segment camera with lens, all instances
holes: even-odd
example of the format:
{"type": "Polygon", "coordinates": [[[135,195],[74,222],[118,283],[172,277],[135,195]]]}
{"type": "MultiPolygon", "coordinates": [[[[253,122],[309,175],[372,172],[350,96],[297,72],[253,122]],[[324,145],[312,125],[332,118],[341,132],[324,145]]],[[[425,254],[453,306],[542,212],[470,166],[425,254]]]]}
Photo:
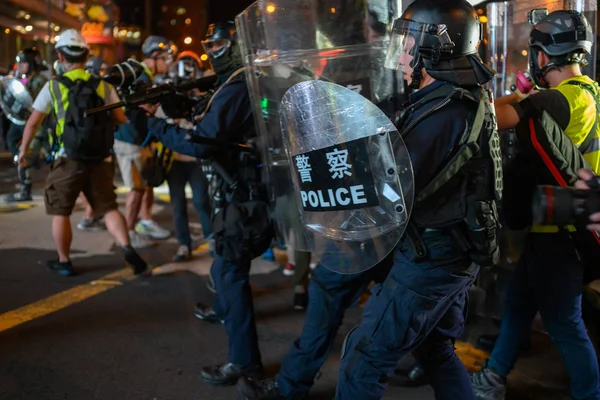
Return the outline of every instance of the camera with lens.
{"type": "Polygon", "coordinates": [[[555,225],[562,226],[569,225],[584,226],[589,224],[590,215],[600,212],[600,176],[587,182],[590,190],[565,187],[545,186],[538,186],[534,194],[533,205],[533,214],[534,222],[541,225],[555,225]]]}
{"type": "Polygon", "coordinates": [[[135,91],[132,87],[134,83],[144,72],[144,66],[138,61],[133,59],[129,59],[122,63],[113,65],[107,69],[106,74],[101,79],[115,86],[120,92],[135,91]]]}

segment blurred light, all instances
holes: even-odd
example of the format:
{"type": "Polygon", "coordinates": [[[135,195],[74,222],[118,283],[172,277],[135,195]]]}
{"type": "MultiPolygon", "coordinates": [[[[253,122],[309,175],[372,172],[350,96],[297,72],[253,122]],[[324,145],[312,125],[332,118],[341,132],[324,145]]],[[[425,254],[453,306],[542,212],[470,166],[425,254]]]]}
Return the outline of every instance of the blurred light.
{"type": "Polygon", "coordinates": [[[527,56],[528,54],[527,50],[522,50],[521,54],[524,56],[527,56]]]}
{"type": "Polygon", "coordinates": [[[176,19],[173,19],[170,21],[171,25],[176,25],[176,19]]]}
{"type": "Polygon", "coordinates": [[[191,24],[191,20],[192,19],[188,18],[185,20],[185,24],[190,25],[191,24]]]}
{"type": "Polygon", "coordinates": [[[184,39],[184,43],[189,45],[190,44],[192,43],[192,39],[191,37],[187,37],[184,39]]]}
{"type": "Polygon", "coordinates": [[[54,28],[55,33],[56,32],[60,31],[60,26],[56,25],[54,28]]]}
{"type": "Polygon", "coordinates": [[[141,34],[139,31],[137,31],[133,33],[133,38],[137,39],[140,38],[141,34]]]}
{"type": "Polygon", "coordinates": [[[130,31],[129,30],[126,34],[126,37],[131,38],[133,35],[134,34],[130,31]]]}
{"type": "Polygon", "coordinates": [[[125,29],[123,29],[119,31],[119,36],[125,36],[127,32],[125,29]]]}
{"type": "Polygon", "coordinates": [[[23,17],[27,20],[28,20],[32,17],[28,14],[27,14],[23,17]]]}
{"type": "Polygon", "coordinates": [[[483,9],[478,9],[477,11],[479,15],[483,15],[483,9]]]}
{"type": "Polygon", "coordinates": [[[274,13],[276,9],[276,8],[273,4],[269,4],[268,6],[267,4],[266,11],[269,13],[274,13]]]}
{"type": "Polygon", "coordinates": [[[60,39],[60,35],[56,35],[54,38],[55,41],[59,41],[60,39]]]}
{"type": "Polygon", "coordinates": [[[186,13],[186,9],[182,7],[179,7],[177,10],[177,15],[184,15],[186,13]]]}
{"type": "Polygon", "coordinates": [[[200,57],[201,60],[203,61],[207,61],[208,59],[208,58],[207,54],[202,54],[200,57]]]}
{"type": "Polygon", "coordinates": [[[335,14],[336,12],[336,8],[334,7],[333,6],[330,10],[332,14],[335,14]]]}
{"type": "Polygon", "coordinates": [[[33,30],[33,27],[31,25],[27,25],[25,28],[25,30],[29,32],[33,30]]]}
{"type": "Polygon", "coordinates": [[[480,22],[484,24],[488,22],[488,18],[485,16],[480,16],[479,18],[480,22]]]}
{"type": "Polygon", "coordinates": [[[7,28],[4,30],[5,34],[9,34],[10,33],[10,29],[7,28]]]}

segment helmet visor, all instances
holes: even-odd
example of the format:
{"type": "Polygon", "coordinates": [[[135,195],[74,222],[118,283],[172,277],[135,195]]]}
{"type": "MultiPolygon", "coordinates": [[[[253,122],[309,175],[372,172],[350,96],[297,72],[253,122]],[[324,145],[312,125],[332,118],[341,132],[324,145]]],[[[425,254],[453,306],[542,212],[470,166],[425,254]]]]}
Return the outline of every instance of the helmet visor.
{"type": "Polygon", "coordinates": [[[209,39],[201,42],[203,46],[206,53],[213,58],[218,58],[224,54],[231,46],[231,40],[227,39],[215,39],[213,40],[209,39]]]}
{"type": "Polygon", "coordinates": [[[445,24],[425,24],[403,19],[399,19],[394,22],[384,67],[395,70],[410,68],[414,68],[419,58],[420,54],[428,58],[437,53],[440,56],[451,54],[454,44],[450,38],[445,24]]]}

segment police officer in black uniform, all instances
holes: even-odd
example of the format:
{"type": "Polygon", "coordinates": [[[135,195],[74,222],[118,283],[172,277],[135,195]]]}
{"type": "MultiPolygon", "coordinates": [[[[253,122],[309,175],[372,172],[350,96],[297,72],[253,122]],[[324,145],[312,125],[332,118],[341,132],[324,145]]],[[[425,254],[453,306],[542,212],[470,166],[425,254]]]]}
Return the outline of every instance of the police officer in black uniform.
{"type": "Polygon", "coordinates": [[[477,51],[482,33],[476,10],[465,0],[416,0],[394,24],[387,61],[389,66],[401,69],[408,84],[418,90],[410,96],[410,105],[397,123],[411,157],[415,174],[416,201],[407,233],[394,252],[394,264],[385,281],[374,288],[364,310],[362,322],[348,336],[343,350],[336,399],[378,399],[382,397],[399,359],[410,351],[414,352],[430,379],[437,399],[474,399],[466,368],[454,353],[453,342],[461,334],[464,324],[467,289],[473,282],[480,266],[491,266],[498,260],[498,250],[495,234],[498,226],[495,203],[500,197],[501,161],[494,114],[488,92],[479,87],[493,78],[493,72],[483,65],[477,51]],[[476,142],[481,147],[474,155],[469,149],[476,142]],[[460,161],[463,156],[470,160],[465,163],[460,161]]]}
{"type": "MultiPolygon", "coordinates": [[[[193,143],[186,136],[216,139],[221,142],[246,143],[256,135],[249,94],[246,85],[240,50],[236,39],[234,22],[211,24],[203,44],[218,78],[218,87],[209,105],[201,114],[201,119],[195,121],[194,129],[188,132],[174,125],[169,125],[163,120],[151,119],[150,125],[151,133],[168,148],[179,153],[211,160],[217,169],[217,174],[224,178],[219,186],[226,200],[214,206],[221,210],[214,216],[214,230],[216,254],[211,273],[217,293],[214,310],[200,304],[195,311],[206,319],[222,319],[229,338],[229,353],[228,362],[222,365],[203,367],[200,377],[207,383],[221,386],[234,385],[241,376],[255,374],[263,369],[258,343],[252,295],[249,280],[249,271],[252,259],[266,250],[272,238],[264,226],[255,231],[265,230],[262,247],[245,241],[243,237],[236,236],[235,227],[242,219],[236,221],[224,220],[225,216],[234,217],[236,205],[248,199],[248,192],[257,180],[255,162],[246,160],[243,154],[222,147],[193,143]]],[[[268,216],[265,212],[263,218],[257,217],[255,221],[267,223],[268,216]]]]}
{"type": "MultiPolygon", "coordinates": [[[[19,79],[25,86],[34,100],[44,85],[47,81],[46,77],[40,73],[48,69],[41,56],[39,50],[33,47],[22,49],[16,57],[17,69],[15,78],[19,79]]],[[[20,184],[20,188],[19,192],[7,195],[4,200],[9,203],[15,202],[28,201],[32,201],[31,188],[32,190],[31,171],[30,167],[18,167],[18,175],[20,184]]],[[[7,133],[7,141],[9,149],[13,156],[17,155],[19,151],[19,144],[22,140],[24,129],[24,125],[19,125],[11,123],[7,133]]],[[[38,151],[41,149],[40,135],[37,135],[31,147],[38,151]]]]}

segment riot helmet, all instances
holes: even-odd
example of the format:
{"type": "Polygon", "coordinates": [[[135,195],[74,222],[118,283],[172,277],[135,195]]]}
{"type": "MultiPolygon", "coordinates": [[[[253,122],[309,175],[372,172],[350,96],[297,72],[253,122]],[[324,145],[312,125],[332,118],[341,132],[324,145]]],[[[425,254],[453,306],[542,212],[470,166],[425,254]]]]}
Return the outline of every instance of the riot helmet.
{"type": "Polygon", "coordinates": [[[184,51],[178,55],[176,62],[172,69],[174,69],[173,74],[176,78],[180,80],[192,80],[200,77],[202,69],[202,62],[199,56],[195,52],[191,51],[184,51]]]}
{"type": "Polygon", "coordinates": [[[482,36],[482,27],[475,8],[466,0],[415,0],[405,11],[400,18],[394,21],[390,43],[385,63],[386,67],[393,69],[401,68],[407,81],[412,88],[418,88],[421,80],[421,67],[433,78],[454,83],[461,86],[476,86],[489,82],[496,73],[485,65],[478,54],[478,49],[482,36]]]}
{"type": "Polygon", "coordinates": [[[222,23],[210,24],[205,39],[202,44],[217,75],[225,75],[230,74],[242,66],[241,53],[237,41],[237,37],[235,25],[234,21],[229,21],[222,23]]]}
{"type": "Polygon", "coordinates": [[[550,70],[573,64],[587,65],[586,55],[591,53],[594,35],[591,26],[585,16],[574,10],[559,10],[549,14],[534,26],[530,34],[529,44],[530,48],[529,55],[529,66],[532,77],[538,86],[548,88],[549,86],[544,77],[550,70]],[[539,50],[547,54],[550,60],[544,67],[540,67],[538,57],[539,50]]]}
{"type": "Polygon", "coordinates": [[[142,45],[142,52],[145,58],[155,58],[156,56],[166,52],[170,55],[174,56],[177,52],[177,46],[175,46],[173,42],[162,36],[151,35],[146,39],[142,45]]]}
{"type": "Polygon", "coordinates": [[[104,75],[107,66],[101,58],[97,56],[94,56],[89,58],[85,65],[85,69],[89,72],[94,75],[100,76],[104,75]]]}
{"type": "Polygon", "coordinates": [[[28,74],[34,72],[38,72],[47,70],[48,68],[46,64],[43,60],[40,51],[35,47],[22,49],[17,55],[16,58],[16,63],[19,64],[27,63],[28,65],[27,71],[21,73],[28,74]]]}

